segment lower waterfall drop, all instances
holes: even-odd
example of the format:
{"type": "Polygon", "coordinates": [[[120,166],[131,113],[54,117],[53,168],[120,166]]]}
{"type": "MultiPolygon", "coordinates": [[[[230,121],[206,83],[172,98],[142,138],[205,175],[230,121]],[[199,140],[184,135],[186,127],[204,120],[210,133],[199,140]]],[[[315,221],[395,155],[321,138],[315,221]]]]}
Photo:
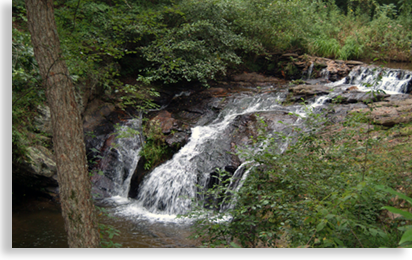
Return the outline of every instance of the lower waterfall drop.
{"type": "Polygon", "coordinates": [[[225,158],[228,153],[221,148],[223,144],[229,142],[228,138],[222,134],[233,120],[240,115],[257,112],[285,110],[285,108],[279,105],[279,96],[268,96],[260,95],[252,97],[245,97],[232,101],[234,102],[223,109],[215,121],[208,125],[204,126],[197,126],[192,129],[192,134],[188,143],[170,160],[153,170],[143,182],[137,199],[145,208],[154,213],[171,215],[176,214],[184,214],[190,209],[192,201],[197,195],[197,184],[201,187],[205,186],[210,172],[212,172],[217,168],[223,168],[226,164],[225,158]]]}

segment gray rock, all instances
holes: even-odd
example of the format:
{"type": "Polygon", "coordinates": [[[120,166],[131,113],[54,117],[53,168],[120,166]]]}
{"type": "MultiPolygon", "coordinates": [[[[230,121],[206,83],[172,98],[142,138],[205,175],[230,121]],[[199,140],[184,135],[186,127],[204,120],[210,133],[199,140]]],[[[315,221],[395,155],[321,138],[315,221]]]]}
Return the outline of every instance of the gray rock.
{"type": "Polygon", "coordinates": [[[356,90],[348,93],[343,93],[340,97],[339,99],[342,104],[354,103],[361,102],[366,103],[370,102],[374,102],[382,100],[390,96],[387,94],[379,94],[375,96],[373,96],[369,93],[357,91],[356,90]]]}
{"type": "Polygon", "coordinates": [[[401,100],[386,102],[379,102],[371,104],[372,108],[373,108],[371,112],[369,108],[361,109],[355,109],[351,112],[360,113],[365,113],[370,112],[368,117],[372,119],[375,124],[392,127],[391,126],[402,123],[407,123],[412,122],[412,99],[404,99],[406,100],[401,100]]]}
{"type": "Polygon", "coordinates": [[[111,114],[115,109],[116,108],[113,104],[102,101],[98,99],[94,99],[93,101],[89,103],[87,108],[85,112],[84,113],[83,127],[85,132],[91,131],[102,123],[104,122],[105,118],[111,114]]]}
{"type": "Polygon", "coordinates": [[[172,134],[168,135],[165,139],[166,143],[171,147],[179,146],[180,147],[184,146],[187,142],[189,137],[188,134],[187,134],[183,132],[179,132],[172,134]]]}
{"type": "Polygon", "coordinates": [[[295,95],[310,97],[316,95],[325,95],[330,93],[331,88],[326,86],[320,85],[299,85],[288,89],[295,95]]]}
{"type": "Polygon", "coordinates": [[[55,161],[54,161],[52,153],[46,148],[41,146],[36,147],[29,147],[27,148],[29,160],[25,162],[27,170],[32,173],[38,175],[50,178],[57,174],[57,169],[55,161]]]}

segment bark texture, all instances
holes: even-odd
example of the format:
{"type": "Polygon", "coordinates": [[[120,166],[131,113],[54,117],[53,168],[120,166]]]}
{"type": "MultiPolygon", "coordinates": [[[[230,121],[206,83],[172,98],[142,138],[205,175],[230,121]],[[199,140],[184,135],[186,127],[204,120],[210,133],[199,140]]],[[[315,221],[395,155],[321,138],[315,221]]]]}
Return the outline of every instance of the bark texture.
{"type": "Polygon", "coordinates": [[[69,247],[98,247],[100,242],[94,206],[90,195],[91,185],[88,175],[81,117],[75,100],[74,87],[66,65],[61,56],[60,44],[54,17],[53,0],[26,0],[27,18],[35,55],[46,90],[48,104],[50,108],[53,133],[53,142],[56,160],[62,212],[65,222],[65,226],[68,236],[69,247]]]}

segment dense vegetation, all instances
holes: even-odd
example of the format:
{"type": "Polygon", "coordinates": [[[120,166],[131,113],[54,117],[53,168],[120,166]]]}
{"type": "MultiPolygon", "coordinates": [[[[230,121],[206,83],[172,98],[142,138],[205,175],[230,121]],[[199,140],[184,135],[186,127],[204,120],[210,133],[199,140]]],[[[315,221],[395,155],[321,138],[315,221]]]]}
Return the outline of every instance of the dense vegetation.
{"type": "MultiPolygon", "coordinates": [[[[100,89],[106,94],[126,87],[128,102],[133,93],[138,100],[145,100],[150,96],[147,89],[126,84],[137,80],[142,83],[160,83],[164,84],[193,81],[205,83],[210,80],[223,75],[230,69],[256,71],[274,74],[279,66],[274,56],[286,52],[306,53],[327,57],[345,59],[356,59],[411,60],[410,51],[412,40],[412,1],[359,0],[331,1],[282,0],[278,1],[261,0],[245,1],[208,0],[198,1],[191,0],[123,1],[87,1],[70,0],[56,1],[55,14],[65,58],[72,76],[80,91],[100,89]]],[[[37,105],[44,102],[44,95],[26,26],[24,1],[15,0],[13,7],[13,158],[18,159],[23,155],[27,144],[41,140],[38,135],[28,135],[36,130],[32,122],[37,105]]],[[[142,109],[148,104],[137,102],[142,109]]]]}
{"type": "MultiPolygon", "coordinates": [[[[183,84],[194,82],[206,85],[208,81],[222,77],[230,71],[256,71],[276,75],[279,71],[278,56],[287,51],[339,59],[387,60],[412,61],[412,0],[280,0],[276,1],[266,0],[98,0],[56,0],[55,13],[63,54],[79,93],[87,91],[109,97],[115,93],[123,93],[123,106],[134,106],[139,109],[151,107],[150,96],[157,93],[151,88],[156,85],[183,84]]],[[[387,193],[377,190],[376,184],[386,184],[394,188],[405,183],[410,176],[400,177],[410,164],[396,164],[391,155],[408,148],[397,146],[383,151],[376,139],[361,136],[351,139],[358,133],[348,126],[357,121],[351,119],[342,132],[323,132],[324,139],[315,138],[310,134],[304,134],[284,155],[274,155],[270,149],[250,157],[262,164],[248,180],[237,208],[231,214],[239,220],[222,225],[205,225],[213,246],[232,241],[221,237],[237,238],[242,246],[364,246],[395,246],[401,235],[394,231],[397,224],[379,221],[379,208],[386,204],[387,193]],[[303,164],[306,174],[301,177],[303,164]]],[[[51,146],[50,135],[39,130],[34,122],[40,105],[45,104],[45,95],[27,29],[24,1],[16,0],[13,4],[13,24],[12,61],[13,93],[12,124],[13,164],[26,159],[27,147],[35,145],[51,146]]],[[[268,139],[264,133],[259,139],[268,139]]]]}
{"type": "MultiPolygon", "coordinates": [[[[194,238],[200,238],[208,247],[375,247],[407,247],[412,245],[410,220],[412,220],[412,214],[394,210],[406,218],[394,220],[381,208],[390,204],[397,208],[401,207],[410,208],[403,198],[407,199],[412,204],[410,198],[397,194],[397,199],[391,199],[385,186],[403,190],[410,196],[412,176],[411,124],[399,126],[389,130],[373,125],[367,115],[355,113],[343,122],[334,124],[323,114],[312,114],[307,118],[305,128],[290,127],[296,135],[291,136],[280,132],[270,135],[265,131],[266,123],[261,119],[261,134],[255,139],[254,146],[241,150],[240,155],[254,163],[241,189],[236,192],[227,190],[227,185],[217,185],[206,192],[208,197],[218,198],[222,205],[235,198],[237,205],[224,211],[215,211],[205,210],[203,202],[188,215],[194,217],[198,224],[194,226],[194,238]],[[275,152],[286,142],[288,147],[282,154],[275,152]],[[399,243],[404,232],[408,227],[410,232],[404,238],[410,239],[399,243]],[[223,221],[229,219],[233,221],[223,221]]],[[[223,173],[221,182],[226,179],[223,173]]]]}

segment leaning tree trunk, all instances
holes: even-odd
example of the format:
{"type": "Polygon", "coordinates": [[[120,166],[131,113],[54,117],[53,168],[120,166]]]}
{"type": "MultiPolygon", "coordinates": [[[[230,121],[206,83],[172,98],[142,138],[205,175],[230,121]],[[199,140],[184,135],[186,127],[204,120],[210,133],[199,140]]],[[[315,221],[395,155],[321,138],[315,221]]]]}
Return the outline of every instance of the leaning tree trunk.
{"type": "Polygon", "coordinates": [[[99,247],[99,237],[94,206],[91,197],[91,184],[88,176],[87,165],[81,117],[75,100],[74,89],[67,67],[61,56],[60,44],[54,17],[53,0],[26,0],[26,5],[29,31],[30,31],[35,57],[38,63],[41,76],[45,85],[48,104],[50,108],[53,131],[53,142],[57,167],[59,188],[62,212],[65,222],[65,226],[68,236],[69,247],[99,247]]]}

